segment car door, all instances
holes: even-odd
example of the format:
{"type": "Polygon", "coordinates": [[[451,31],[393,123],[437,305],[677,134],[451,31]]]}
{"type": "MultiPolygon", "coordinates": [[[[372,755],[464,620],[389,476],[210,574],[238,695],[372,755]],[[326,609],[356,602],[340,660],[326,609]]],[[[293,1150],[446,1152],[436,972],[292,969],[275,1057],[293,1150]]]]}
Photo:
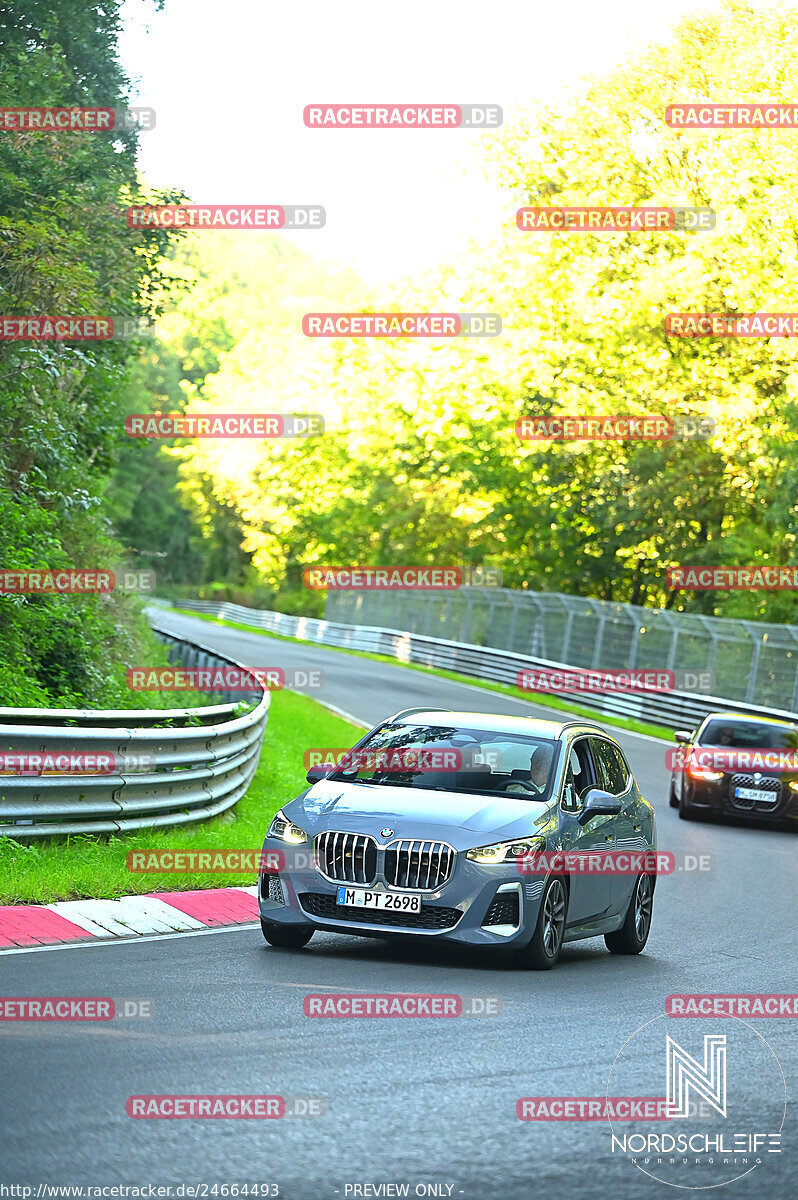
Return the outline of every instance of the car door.
{"type": "MultiPolygon", "coordinates": [[[[648,849],[632,773],[620,748],[606,738],[593,738],[592,746],[603,781],[601,785],[604,789],[621,800],[622,807],[620,813],[613,819],[615,839],[612,848],[617,851],[640,851],[648,849]]],[[[612,875],[611,880],[612,906],[616,912],[625,910],[630,900],[636,876],[630,875],[612,875]]]]}
{"type": "MultiPolygon", "coordinates": [[[[600,815],[593,817],[583,826],[578,823],[578,817],[583,807],[584,798],[591,788],[603,787],[602,776],[591,746],[591,738],[584,736],[575,739],[570,748],[560,805],[564,823],[562,842],[563,849],[587,856],[594,856],[614,847],[614,818],[600,815]]],[[[568,925],[580,924],[600,919],[610,908],[612,900],[611,876],[604,872],[582,868],[571,875],[568,914],[568,925]]]]}

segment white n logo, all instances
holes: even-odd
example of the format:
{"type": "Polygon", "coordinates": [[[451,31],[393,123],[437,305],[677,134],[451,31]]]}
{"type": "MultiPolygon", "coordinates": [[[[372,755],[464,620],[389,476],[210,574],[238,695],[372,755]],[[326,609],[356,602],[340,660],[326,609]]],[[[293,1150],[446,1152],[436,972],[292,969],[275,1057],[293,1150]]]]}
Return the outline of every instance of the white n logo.
{"type": "Polygon", "coordinates": [[[726,1035],[704,1035],[704,1061],[703,1066],[684,1050],[682,1046],[666,1034],[667,1086],[668,1118],[687,1118],[689,1114],[688,1092],[690,1088],[710,1103],[722,1117],[726,1118],[726,1035]]]}

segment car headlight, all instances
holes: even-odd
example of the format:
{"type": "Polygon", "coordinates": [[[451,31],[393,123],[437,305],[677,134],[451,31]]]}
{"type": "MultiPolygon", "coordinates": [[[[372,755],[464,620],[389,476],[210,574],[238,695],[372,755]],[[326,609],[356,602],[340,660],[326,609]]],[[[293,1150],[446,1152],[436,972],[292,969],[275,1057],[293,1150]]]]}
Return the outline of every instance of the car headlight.
{"type": "Polygon", "coordinates": [[[519,859],[545,848],[545,838],[535,837],[492,844],[468,850],[466,858],[482,864],[502,863],[519,859]]]}
{"type": "Polygon", "coordinates": [[[798,780],[794,780],[789,782],[789,788],[795,792],[798,792],[798,780]]]}
{"type": "Polygon", "coordinates": [[[273,818],[268,830],[267,836],[276,838],[285,842],[293,844],[300,844],[307,841],[307,833],[299,827],[288,820],[281,809],[273,818]]]}
{"type": "Polygon", "coordinates": [[[720,780],[724,777],[724,772],[720,771],[714,771],[708,768],[697,765],[695,762],[689,762],[687,766],[687,773],[692,779],[703,781],[710,781],[714,782],[720,780]]]}

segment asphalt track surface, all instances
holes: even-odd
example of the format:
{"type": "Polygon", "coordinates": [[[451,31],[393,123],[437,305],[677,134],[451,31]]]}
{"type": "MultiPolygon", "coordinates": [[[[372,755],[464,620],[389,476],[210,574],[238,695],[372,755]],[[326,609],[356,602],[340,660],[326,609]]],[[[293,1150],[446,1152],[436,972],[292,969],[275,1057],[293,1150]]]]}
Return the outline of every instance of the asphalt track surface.
{"type": "MultiPolygon", "coordinates": [[[[155,1001],[153,1018],[106,1024],[0,1023],[0,1183],[78,1185],[163,1185],[198,1184],[278,1184],[280,1196],[319,1200],[394,1194],[378,1185],[438,1185],[438,1195],[475,1200],[530,1198],[677,1196],[679,1191],[645,1175],[620,1154],[612,1154],[605,1122],[520,1122],[515,1101],[522,1096],[604,1096],[611,1063],[634,1030],[662,1013],[668,993],[794,992],[798,898],[795,836],[778,830],[682,822],[667,803],[666,743],[618,731],[642,790],[656,808],[659,846],[678,855],[712,853],[712,870],[678,872],[657,882],[652,933],[642,956],[611,957],[600,939],[567,945],[553,972],[528,972],[436,944],[404,945],[318,933],[302,952],[267,948],[258,928],[0,955],[0,995],[147,997],[155,1001]],[[309,1094],[326,1098],[321,1119],[132,1121],[124,1105],[131,1094],[309,1094]],[[452,1019],[309,1019],[302,1011],[306,992],[449,993],[500,997],[500,1015],[452,1019]]],[[[369,725],[401,708],[419,705],[551,716],[551,711],[455,682],[319,647],[299,645],[164,613],[161,622],[255,666],[323,667],[326,684],[317,697],[369,725]]],[[[782,1153],[719,1192],[726,1197],[793,1196],[798,1163],[794,1109],[789,1103],[782,1153]]],[[[793,1097],[797,1062],[796,1018],[751,1021],[777,1054],[793,1097]]],[[[753,1071],[744,1082],[766,1129],[779,1128],[783,1099],[753,1071]]],[[[663,1095],[663,1065],[640,1062],[639,1095],[663,1095]]],[[[669,1021],[674,1036],[689,1043],[691,1021],[669,1021]]]]}

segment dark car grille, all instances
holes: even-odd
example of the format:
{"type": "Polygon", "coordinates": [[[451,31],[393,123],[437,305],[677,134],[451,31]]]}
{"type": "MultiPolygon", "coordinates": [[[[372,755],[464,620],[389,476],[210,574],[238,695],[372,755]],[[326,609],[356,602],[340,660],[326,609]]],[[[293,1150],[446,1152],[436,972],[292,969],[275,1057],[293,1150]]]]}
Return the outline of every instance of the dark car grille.
{"type": "Polygon", "coordinates": [[[482,926],[499,925],[509,925],[516,926],[520,925],[519,908],[519,897],[517,891],[510,893],[496,895],[491,903],[482,926]]]}
{"type": "Polygon", "coordinates": [[[355,833],[328,831],[317,836],[315,843],[316,863],[323,874],[329,878],[346,882],[370,885],[375,881],[377,865],[377,843],[370,837],[355,833]]]}
{"type": "Polygon", "coordinates": [[[385,851],[384,873],[386,881],[390,886],[422,890],[437,890],[447,881],[451,874],[454,862],[454,851],[445,843],[434,841],[405,839],[390,844],[385,851]]]}
{"type": "Polygon", "coordinates": [[[338,906],[335,895],[311,893],[303,893],[298,896],[301,906],[309,915],[342,922],[356,922],[360,924],[392,926],[407,929],[443,930],[452,928],[462,916],[461,910],[455,908],[432,906],[423,906],[420,913],[399,912],[392,910],[373,910],[365,913],[363,908],[352,906],[338,906]]]}
{"type": "Polygon", "coordinates": [[[782,788],[779,780],[772,777],[764,777],[755,782],[753,775],[743,774],[733,774],[730,780],[729,791],[729,801],[732,806],[742,811],[767,812],[773,812],[779,807],[782,796],[782,788]],[[772,799],[764,800],[753,800],[749,798],[741,798],[734,795],[736,787],[767,791],[772,793],[772,799]]]}
{"type": "Polygon", "coordinates": [[[284,899],[281,881],[278,874],[270,873],[263,873],[262,879],[261,890],[263,897],[280,904],[284,904],[284,899]]]}

